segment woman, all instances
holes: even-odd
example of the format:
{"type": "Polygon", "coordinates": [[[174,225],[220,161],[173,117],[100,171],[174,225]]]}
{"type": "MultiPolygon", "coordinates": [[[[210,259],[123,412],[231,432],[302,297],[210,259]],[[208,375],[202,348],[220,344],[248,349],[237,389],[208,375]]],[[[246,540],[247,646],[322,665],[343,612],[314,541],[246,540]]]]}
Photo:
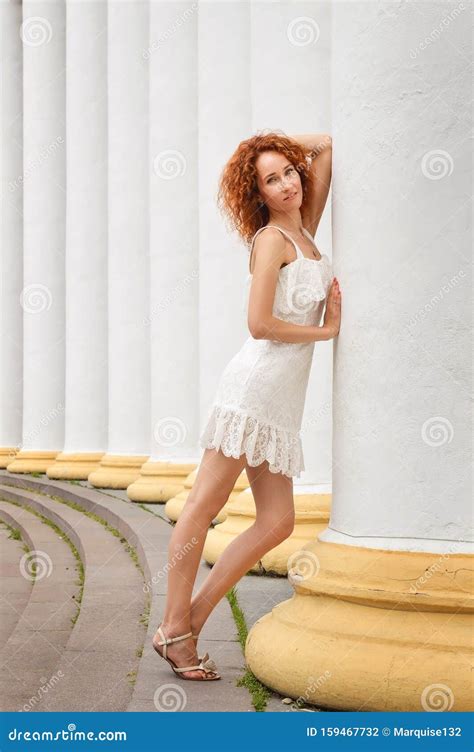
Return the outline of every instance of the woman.
{"type": "Polygon", "coordinates": [[[220,179],[219,204],[245,242],[250,242],[248,324],[251,335],[226,367],[199,443],[205,449],[194,484],[170,540],[167,600],[163,620],[153,639],[154,649],[169,662],[176,674],[188,680],[213,680],[221,678],[207,653],[197,663],[196,640],[209,614],[228,590],[268,551],[290,536],[294,527],[293,477],[305,469],[299,433],[315,341],[333,339],[340,331],[341,293],[327,256],[319,253],[313,241],[326,202],[331,178],[332,142],[329,135],[286,136],[270,132],[241,142],[224,169],[220,179]],[[245,467],[256,506],[256,523],[238,536],[221,554],[198,593],[192,598],[193,586],[209,526],[227,500],[238,476],[245,467]],[[186,554],[175,561],[173,555],[184,550],[186,554]],[[325,303],[326,307],[322,327],[320,321],[325,303]]]}

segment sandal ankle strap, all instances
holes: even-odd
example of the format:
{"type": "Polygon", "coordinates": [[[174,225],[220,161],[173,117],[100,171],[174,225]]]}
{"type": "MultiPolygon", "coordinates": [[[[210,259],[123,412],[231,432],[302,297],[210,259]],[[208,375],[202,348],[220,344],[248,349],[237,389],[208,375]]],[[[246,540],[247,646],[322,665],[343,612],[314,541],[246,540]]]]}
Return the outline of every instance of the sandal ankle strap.
{"type": "Polygon", "coordinates": [[[158,629],[158,631],[163,638],[163,640],[157,643],[160,645],[165,645],[186,639],[191,636],[192,636],[192,632],[189,632],[183,635],[177,636],[178,637],[169,638],[165,637],[165,636],[161,627],[161,625],[158,629]]]}

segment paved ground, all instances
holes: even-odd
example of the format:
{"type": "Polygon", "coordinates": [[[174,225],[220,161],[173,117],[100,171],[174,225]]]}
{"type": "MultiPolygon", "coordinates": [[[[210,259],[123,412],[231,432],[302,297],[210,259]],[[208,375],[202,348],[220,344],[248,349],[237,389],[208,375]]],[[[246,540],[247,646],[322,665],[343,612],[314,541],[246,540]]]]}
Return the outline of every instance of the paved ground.
{"type": "MultiPolygon", "coordinates": [[[[45,475],[37,477],[0,471],[0,519],[21,532],[21,540],[12,539],[3,524],[0,531],[7,553],[1,562],[6,578],[0,596],[0,613],[8,615],[3,627],[2,680],[0,687],[1,710],[16,710],[25,705],[31,710],[194,711],[255,711],[248,688],[236,685],[245,672],[245,663],[229,602],[224,597],[206,622],[199,643],[199,653],[209,652],[223,677],[217,682],[185,682],[174,675],[168,665],[155,654],[150,642],[164,610],[168,543],[172,528],[161,504],[137,504],[130,501],[125,491],[95,489],[87,482],[53,482],[45,475]],[[18,574],[24,545],[43,553],[42,559],[49,559],[51,572],[32,581],[18,574]],[[150,595],[142,584],[152,583],[150,595]],[[56,528],[48,526],[43,518],[49,520],[56,528]],[[58,496],[68,504],[50,497],[58,496]]],[[[274,605],[290,597],[293,591],[285,577],[245,575],[235,588],[248,629],[274,605]]],[[[272,693],[265,710],[285,713],[290,708],[277,693],[272,693]]],[[[198,587],[211,568],[202,560],[195,583],[198,587]]]]}

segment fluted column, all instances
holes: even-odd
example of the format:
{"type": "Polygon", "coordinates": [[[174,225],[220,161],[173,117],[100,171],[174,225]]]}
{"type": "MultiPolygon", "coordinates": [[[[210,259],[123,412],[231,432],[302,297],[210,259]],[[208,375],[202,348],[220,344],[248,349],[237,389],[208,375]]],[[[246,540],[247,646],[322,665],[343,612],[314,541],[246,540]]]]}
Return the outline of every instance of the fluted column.
{"type": "Polygon", "coordinates": [[[1,131],[2,179],[1,230],[0,243],[2,250],[2,287],[1,304],[2,337],[0,377],[0,467],[5,469],[21,446],[22,380],[22,309],[19,301],[23,285],[22,242],[22,199],[23,195],[22,122],[22,44],[19,33],[22,19],[21,4],[1,3],[0,8],[0,47],[2,78],[2,118],[1,131]]]}
{"type": "MultiPolygon", "coordinates": [[[[197,114],[199,142],[199,182],[196,188],[199,195],[199,299],[198,304],[199,390],[195,395],[198,402],[199,434],[204,426],[223,369],[248,336],[244,305],[247,268],[247,252],[239,239],[230,234],[217,207],[217,195],[220,172],[240,141],[248,136],[251,122],[250,81],[249,55],[250,51],[249,26],[250,6],[244,3],[222,4],[211,2],[200,2],[198,24],[198,91],[197,114]]],[[[186,479],[184,489],[166,503],[165,512],[172,519],[177,519],[184,505],[197,473],[193,471],[186,479]]],[[[247,476],[244,470],[237,479],[229,501],[218,514],[217,521],[225,520],[230,501],[249,485],[247,476]]],[[[199,462],[204,451],[199,446],[195,450],[195,461],[199,462]]]]}
{"type": "Polygon", "coordinates": [[[142,329],[149,339],[151,363],[151,408],[147,425],[151,439],[149,460],[141,467],[140,477],[126,491],[133,501],[166,501],[183,490],[185,479],[196,466],[198,421],[197,398],[199,388],[198,369],[198,282],[199,276],[198,237],[197,126],[197,4],[174,2],[170,3],[150,3],[150,37],[142,52],[142,61],[150,66],[150,118],[148,175],[150,194],[150,305],[142,320],[142,329]]]}
{"type": "Polygon", "coordinates": [[[103,283],[103,295],[108,305],[108,439],[107,450],[97,469],[89,475],[89,482],[96,487],[125,488],[137,478],[141,466],[147,458],[150,399],[149,362],[149,335],[143,321],[148,311],[150,279],[149,272],[149,243],[148,150],[148,62],[142,55],[148,40],[149,7],[147,2],[116,2],[109,0],[107,8],[108,20],[108,284],[103,283]]]}
{"type": "Polygon", "coordinates": [[[64,363],[65,343],[64,310],[65,189],[65,5],[60,0],[48,2],[24,1],[20,32],[23,48],[23,179],[24,200],[23,211],[24,251],[23,262],[23,287],[20,297],[23,314],[23,418],[21,449],[6,469],[15,472],[45,471],[64,443],[64,363]]]}
{"type": "Polygon", "coordinates": [[[46,471],[50,478],[86,478],[97,466],[107,445],[107,299],[106,288],[107,268],[107,5],[100,2],[86,3],[67,0],[66,56],[66,125],[67,129],[66,152],[66,300],[66,380],[65,447],[46,471]]]}
{"type": "Polygon", "coordinates": [[[335,350],[334,390],[333,499],[329,528],[305,548],[289,575],[296,593],[259,620],[250,631],[245,651],[249,667],[261,681],[290,696],[336,709],[364,711],[473,710],[471,688],[473,586],[471,484],[469,457],[470,356],[471,326],[469,315],[470,271],[468,238],[470,191],[468,108],[470,73],[466,59],[470,41],[467,19],[452,17],[452,26],[432,46],[418,45],[438,23],[441,8],[448,14],[453,4],[408,3],[387,14],[379,4],[334,4],[333,62],[335,271],[344,292],[342,325],[335,350]],[[360,91],[371,106],[359,107],[360,91]]]}
{"type": "MultiPolygon", "coordinates": [[[[288,3],[251,3],[244,12],[249,14],[242,35],[252,52],[244,58],[249,60],[247,106],[250,113],[249,123],[242,126],[248,131],[281,130],[288,135],[331,131],[329,86],[330,60],[330,5],[324,2],[312,5],[319,11],[313,17],[295,13],[295,5],[288,3]]],[[[295,527],[291,536],[264,556],[252,569],[256,572],[271,572],[285,575],[295,553],[327,525],[331,493],[331,367],[332,342],[316,343],[313,365],[308,386],[302,426],[302,437],[306,469],[294,483],[295,527]]],[[[235,537],[255,522],[256,510],[251,490],[247,489],[225,504],[226,519],[209,531],[203,553],[206,560],[212,564],[235,537]]],[[[327,209],[318,230],[317,244],[321,252],[330,254],[330,215],[327,209]]],[[[226,47],[231,58],[231,76],[242,77],[241,65],[235,66],[235,59],[244,59],[242,49],[238,58],[235,47],[242,42],[236,33],[234,46],[226,47]]],[[[224,75],[229,72],[222,68],[222,49],[216,47],[215,67],[224,75]]],[[[229,151],[229,155],[244,136],[240,134],[229,151]]],[[[229,305],[227,305],[222,327],[227,323],[229,305]]],[[[248,256],[245,252],[245,269],[247,273],[248,256]]],[[[229,29],[235,29],[235,24],[226,22],[229,29]]],[[[224,5],[223,12],[228,18],[228,7],[224,5]]],[[[245,338],[248,331],[244,315],[245,338]]],[[[234,340],[232,347],[234,351],[238,349],[234,340]]]]}

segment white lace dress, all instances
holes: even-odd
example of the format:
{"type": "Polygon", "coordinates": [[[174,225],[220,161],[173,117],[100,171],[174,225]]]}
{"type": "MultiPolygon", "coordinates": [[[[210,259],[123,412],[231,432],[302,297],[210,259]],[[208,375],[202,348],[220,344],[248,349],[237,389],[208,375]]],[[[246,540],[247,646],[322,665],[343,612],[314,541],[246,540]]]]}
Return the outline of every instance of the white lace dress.
{"type": "MultiPolygon", "coordinates": [[[[305,468],[300,433],[307,387],[315,343],[288,343],[249,337],[223,370],[215,398],[199,440],[200,447],[220,449],[227,456],[238,458],[245,453],[248,465],[256,466],[267,460],[271,472],[298,477],[305,468]]],[[[280,269],[273,306],[273,316],[300,325],[319,326],[333,274],[330,260],[324,253],[319,260],[306,258],[296,243],[283,229],[278,227],[294,244],[297,258],[280,269]]],[[[251,277],[249,273],[246,292],[247,304],[251,277]]],[[[250,252],[258,233],[266,228],[261,227],[253,237],[250,252]]],[[[314,242],[309,232],[305,230],[308,237],[314,242]]]]}

